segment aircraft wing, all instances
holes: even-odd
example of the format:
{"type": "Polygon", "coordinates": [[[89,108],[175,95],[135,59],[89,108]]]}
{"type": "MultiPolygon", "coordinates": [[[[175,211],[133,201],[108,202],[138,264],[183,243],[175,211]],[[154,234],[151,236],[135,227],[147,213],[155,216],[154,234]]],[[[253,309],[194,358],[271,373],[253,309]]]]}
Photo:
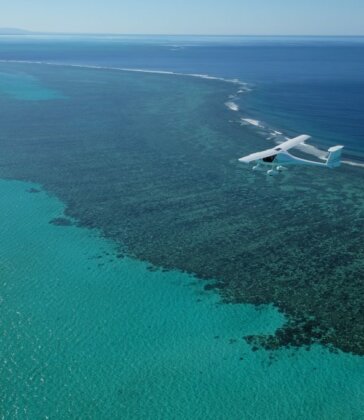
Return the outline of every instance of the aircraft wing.
{"type": "Polygon", "coordinates": [[[282,150],[286,151],[296,146],[301,143],[302,143],[310,138],[310,136],[306,135],[300,135],[300,136],[290,139],[280,144],[275,148],[277,151],[282,150]]]}
{"type": "Polygon", "coordinates": [[[241,162],[247,163],[265,158],[279,153],[282,151],[286,151],[309,139],[311,137],[307,135],[302,135],[288,140],[278,145],[274,148],[269,149],[259,152],[248,155],[241,158],[238,160],[241,162]]]}
{"type": "Polygon", "coordinates": [[[238,160],[241,162],[247,163],[258,160],[277,154],[277,151],[273,148],[271,149],[267,149],[267,150],[251,154],[243,157],[238,160]]]}

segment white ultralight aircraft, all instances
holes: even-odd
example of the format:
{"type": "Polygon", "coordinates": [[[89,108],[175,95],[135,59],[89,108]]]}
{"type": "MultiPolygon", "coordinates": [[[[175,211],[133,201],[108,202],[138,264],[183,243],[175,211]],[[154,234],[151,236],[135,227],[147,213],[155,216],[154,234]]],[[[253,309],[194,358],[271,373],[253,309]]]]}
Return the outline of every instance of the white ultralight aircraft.
{"type": "Polygon", "coordinates": [[[247,163],[254,162],[253,170],[266,170],[268,166],[267,175],[276,175],[280,172],[286,169],[285,166],[290,165],[298,165],[319,166],[329,168],[339,167],[341,162],[341,153],[344,146],[339,145],[328,148],[328,156],[325,163],[299,158],[290,154],[288,150],[304,142],[311,137],[307,135],[301,135],[299,136],[288,140],[280,144],[273,148],[245,156],[239,159],[240,162],[247,163]]]}

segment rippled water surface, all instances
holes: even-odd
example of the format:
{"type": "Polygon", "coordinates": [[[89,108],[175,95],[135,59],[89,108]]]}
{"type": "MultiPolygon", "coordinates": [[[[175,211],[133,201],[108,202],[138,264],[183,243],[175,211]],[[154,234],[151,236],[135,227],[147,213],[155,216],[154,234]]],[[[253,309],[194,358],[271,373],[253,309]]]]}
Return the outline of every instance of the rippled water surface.
{"type": "Polygon", "coordinates": [[[269,334],[284,323],[284,317],[271,306],[223,305],[214,293],[204,291],[197,278],[177,272],[151,271],[146,264],[130,258],[116,259],[114,245],[102,238],[94,231],[71,226],[58,226],[50,221],[64,217],[64,206],[34,185],[18,182],[0,181],[2,245],[0,254],[1,272],[1,323],[2,327],[1,372],[1,414],[7,418],[112,418],[139,419],[162,418],[230,419],[253,418],[267,419],[298,418],[360,418],[364,415],[363,398],[364,365],[361,358],[340,353],[334,354],[318,346],[305,350],[254,351],[242,338],[248,334],[269,334]]]}

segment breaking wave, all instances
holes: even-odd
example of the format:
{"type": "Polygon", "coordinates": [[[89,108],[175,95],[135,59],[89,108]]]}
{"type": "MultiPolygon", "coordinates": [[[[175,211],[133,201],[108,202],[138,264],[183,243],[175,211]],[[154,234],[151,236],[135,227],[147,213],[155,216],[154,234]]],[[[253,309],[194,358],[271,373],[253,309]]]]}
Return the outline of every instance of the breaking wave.
{"type": "Polygon", "coordinates": [[[237,112],[235,111],[239,111],[239,107],[236,103],[232,101],[229,101],[224,104],[231,110],[237,112]]]}
{"type": "Polygon", "coordinates": [[[252,125],[256,127],[264,128],[260,122],[261,121],[249,118],[241,118],[241,121],[242,125],[252,125]]]}

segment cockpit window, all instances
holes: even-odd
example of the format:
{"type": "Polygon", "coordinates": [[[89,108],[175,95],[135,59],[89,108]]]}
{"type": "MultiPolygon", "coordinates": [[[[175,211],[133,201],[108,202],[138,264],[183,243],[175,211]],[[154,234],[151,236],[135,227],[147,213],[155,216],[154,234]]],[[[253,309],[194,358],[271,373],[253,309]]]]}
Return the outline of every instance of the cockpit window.
{"type": "Polygon", "coordinates": [[[276,156],[277,155],[272,155],[267,157],[266,157],[262,159],[264,162],[269,162],[267,163],[273,162],[276,156]]]}

